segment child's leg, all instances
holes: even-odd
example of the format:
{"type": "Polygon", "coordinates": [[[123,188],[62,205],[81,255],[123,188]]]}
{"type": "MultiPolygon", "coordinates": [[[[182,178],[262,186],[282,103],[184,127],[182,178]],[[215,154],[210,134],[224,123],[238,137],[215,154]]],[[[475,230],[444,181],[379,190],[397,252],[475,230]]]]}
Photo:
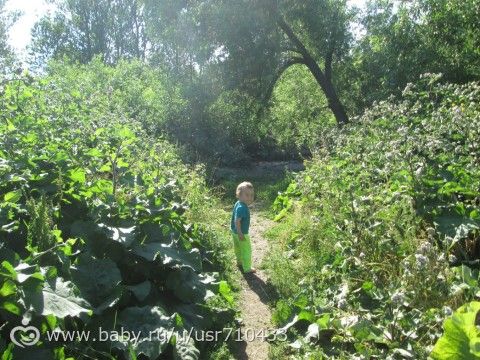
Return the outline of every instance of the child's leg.
{"type": "Polygon", "coordinates": [[[244,235],[244,240],[239,240],[241,257],[241,261],[242,267],[244,272],[247,272],[251,271],[251,241],[249,235],[244,235]]]}
{"type": "Polygon", "coordinates": [[[238,236],[239,235],[232,232],[232,237],[234,246],[234,250],[237,263],[238,264],[242,264],[241,251],[240,244],[240,240],[238,236]]]}

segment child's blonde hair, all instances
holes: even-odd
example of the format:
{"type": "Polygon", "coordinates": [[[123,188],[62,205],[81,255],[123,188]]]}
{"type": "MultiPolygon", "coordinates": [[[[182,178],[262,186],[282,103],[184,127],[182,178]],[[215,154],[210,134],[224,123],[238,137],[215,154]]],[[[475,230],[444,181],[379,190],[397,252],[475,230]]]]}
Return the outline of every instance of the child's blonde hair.
{"type": "Polygon", "coordinates": [[[236,197],[238,198],[242,192],[244,190],[249,189],[253,190],[253,186],[252,183],[245,181],[244,181],[237,186],[236,191],[236,197]]]}

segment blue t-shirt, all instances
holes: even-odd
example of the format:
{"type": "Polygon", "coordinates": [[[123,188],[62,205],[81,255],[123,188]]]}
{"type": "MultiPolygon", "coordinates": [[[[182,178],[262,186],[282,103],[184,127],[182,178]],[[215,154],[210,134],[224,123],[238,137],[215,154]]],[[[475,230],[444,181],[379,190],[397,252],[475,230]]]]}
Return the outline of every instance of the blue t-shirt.
{"type": "Polygon", "coordinates": [[[237,233],[235,223],[237,219],[241,218],[241,230],[243,234],[248,234],[250,222],[250,212],[248,206],[244,203],[240,201],[237,201],[234,206],[233,208],[231,220],[231,230],[235,233],[237,233]]]}

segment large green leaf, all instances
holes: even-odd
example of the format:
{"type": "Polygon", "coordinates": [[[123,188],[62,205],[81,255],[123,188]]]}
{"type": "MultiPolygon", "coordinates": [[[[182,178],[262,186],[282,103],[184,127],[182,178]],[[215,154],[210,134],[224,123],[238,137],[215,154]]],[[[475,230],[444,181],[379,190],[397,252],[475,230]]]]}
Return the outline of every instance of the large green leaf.
{"type": "Polygon", "coordinates": [[[175,340],[174,353],[174,360],[196,360],[199,358],[200,354],[199,350],[195,346],[194,339],[183,334],[177,336],[175,340]]]}
{"type": "Polygon", "coordinates": [[[442,212],[442,214],[434,218],[435,223],[438,224],[438,231],[443,234],[459,239],[463,237],[464,239],[468,234],[468,232],[479,228],[478,221],[474,220],[467,216],[459,214],[452,210],[447,210],[442,212]],[[464,234],[462,237],[462,233],[464,234]]]}
{"type": "Polygon", "coordinates": [[[4,197],[4,201],[7,202],[15,203],[19,201],[17,200],[20,200],[22,195],[20,190],[14,190],[16,191],[11,191],[5,194],[4,197]]]}
{"type": "Polygon", "coordinates": [[[444,334],[437,342],[430,356],[436,360],[458,360],[456,359],[469,360],[480,359],[480,341],[479,332],[476,327],[476,319],[480,309],[480,302],[471,302],[461,307],[454,313],[452,317],[445,320],[444,325],[444,334]]]}
{"type": "Polygon", "coordinates": [[[77,168],[69,171],[68,175],[71,180],[75,182],[84,183],[86,180],[86,174],[84,170],[79,168],[77,168]]]}
{"type": "Polygon", "coordinates": [[[164,265],[175,266],[173,265],[187,266],[196,271],[201,271],[201,259],[199,251],[195,248],[189,251],[180,248],[178,243],[174,242],[169,244],[159,243],[154,243],[140,244],[132,248],[133,253],[146,259],[149,261],[153,261],[159,258],[164,265]]]}
{"type": "Polygon", "coordinates": [[[150,280],[149,282],[148,280],[141,283],[135,285],[127,286],[127,289],[131,290],[139,301],[143,301],[149,294],[152,286],[150,280]]]}
{"type": "Polygon", "coordinates": [[[175,295],[185,303],[189,303],[203,301],[209,297],[214,295],[210,289],[218,290],[218,283],[215,283],[215,278],[209,275],[197,274],[190,268],[183,268],[183,269],[170,273],[167,279],[167,286],[172,289],[175,295]]]}
{"type": "Polygon", "coordinates": [[[37,267],[34,265],[30,265],[24,262],[20,262],[15,268],[9,261],[5,260],[0,263],[1,276],[7,277],[20,283],[22,283],[32,278],[42,281],[44,280],[44,276],[39,272],[37,271],[37,267]]]}
{"type": "Polygon", "coordinates": [[[135,335],[138,339],[136,342],[132,337],[129,339],[119,339],[114,346],[123,350],[126,356],[128,355],[128,347],[131,346],[137,355],[142,354],[146,355],[151,359],[155,359],[165,350],[172,335],[175,323],[175,315],[168,316],[163,308],[156,306],[145,306],[143,307],[129,307],[120,312],[117,319],[118,328],[135,335]]]}
{"type": "Polygon", "coordinates": [[[211,327],[213,323],[213,320],[209,312],[206,307],[196,304],[191,304],[177,303],[173,306],[173,310],[177,312],[181,316],[183,325],[187,330],[193,327],[199,329],[206,329],[211,327]]]}
{"type": "Polygon", "coordinates": [[[95,233],[99,230],[97,224],[90,220],[85,221],[81,220],[77,220],[71,224],[70,228],[71,236],[78,237],[85,239],[87,239],[94,236],[95,233]]]}
{"type": "Polygon", "coordinates": [[[91,314],[91,306],[86,300],[78,296],[78,290],[72,282],[63,280],[63,279],[59,277],[50,281],[46,281],[41,289],[35,288],[33,289],[29,288],[25,289],[25,304],[27,308],[31,307],[38,315],[55,315],[56,317],[63,318],[67,316],[78,316],[84,314],[91,314]]]}
{"type": "Polygon", "coordinates": [[[122,288],[121,283],[122,279],[120,271],[114,262],[109,259],[96,259],[88,254],[82,254],[78,259],[78,263],[71,268],[71,272],[74,283],[79,289],[82,295],[89,303],[95,307],[95,313],[101,313],[104,309],[114,306],[119,300],[122,293],[122,288]]]}
{"type": "Polygon", "coordinates": [[[99,224],[100,227],[103,228],[108,237],[112,240],[118,242],[122,244],[126,247],[128,247],[132,244],[135,239],[135,231],[136,227],[134,226],[126,228],[118,227],[113,227],[102,224],[99,224]]]}

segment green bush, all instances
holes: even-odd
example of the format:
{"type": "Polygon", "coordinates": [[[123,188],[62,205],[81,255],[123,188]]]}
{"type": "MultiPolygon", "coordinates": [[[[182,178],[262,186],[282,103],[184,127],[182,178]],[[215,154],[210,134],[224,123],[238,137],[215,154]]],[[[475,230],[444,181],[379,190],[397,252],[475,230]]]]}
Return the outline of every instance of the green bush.
{"type": "Polygon", "coordinates": [[[479,345],[480,347],[478,328],[478,312],[480,309],[480,303],[476,301],[466,304],[455,311],[452,317],[446,319],[444,325],[444,334],[437,342],[431,354],[431,358],[439,360],[456,359],[476,359],[480,358],[479,345]]]}
{"type": "Polygon", "coordinates": [[[278,216],[287,225],[276,240],[277,248],[290,262],[289,278],[275,271],[284,261],[280,255],[270,259],[270,278],[281,290],[284,283],[301,284],[302,291],[282,290],[284,297],[276,308],[282,324],[289,322],[290,352],[301,358],[307,354],[337,358],[373,357],[392,358],[402,357],[426,358],[441,333],[441,323],[450,310],[473,298],[479,289],[478,270],[465,266],[477,266],[479,256],[480,122],[480,83],[471,83],[466,85],[438,84],[438,76],[426,75],[415,85],[408,85],[401,100],[381,101],[343,129],[327,128],[319,137],[320,146],[316,149],[313,159],[306,162],[307,171],[298,174],[288,191],[280,195],[276,202],[278,216]]]}
{"type": "MultiPolygon", "coordinates": [[[[233,324],[235,314],[233,297],[225,276],[227,260],[219,255],[222,235],[201,223],[192,223],[198,214],[209,209],[211,204],[200,199],[209,195],[201,175],[183,164],[175,147],[161,138],[154,139],[132,115],[137,111],[128,100],[138,90],[126,85],[123,92],[105,94],[103,88],[91,93],[96,84],[108,84],[122,68],[107,70],[102,64],[103,79],[70,67],[56,70],[55,75],[36,80],[29,76],[10,81],[1,89],[0,110],[0,316],[1,324],[0,349],[5,359],[20,359],[26,357],[58,359],[72,358],[125,359],[169,357],[181,359],[194,359],[212,352],[225,352],[225,346],[218,343],[197,342],[178,336],[166,337],[170,333],[182,335],[184,330],[218,330],[233,324]],[[9,336],[11,330],[22,322],[40,330],[40,342],[26,348],[14,345],[9,336]],[[141,332],[139,342],[123,337],[102,342],[94,341],[100,327],[105,331],[122,330],[141,332]],[[90,339],[47,341],[47,331],[91,331],[90,339]]],[[[17,341],[25,341],[28,334],[18,334],[17,341]]],[[[125,71],[135,71],[135,65],[128,65],[125,71]]]]}

